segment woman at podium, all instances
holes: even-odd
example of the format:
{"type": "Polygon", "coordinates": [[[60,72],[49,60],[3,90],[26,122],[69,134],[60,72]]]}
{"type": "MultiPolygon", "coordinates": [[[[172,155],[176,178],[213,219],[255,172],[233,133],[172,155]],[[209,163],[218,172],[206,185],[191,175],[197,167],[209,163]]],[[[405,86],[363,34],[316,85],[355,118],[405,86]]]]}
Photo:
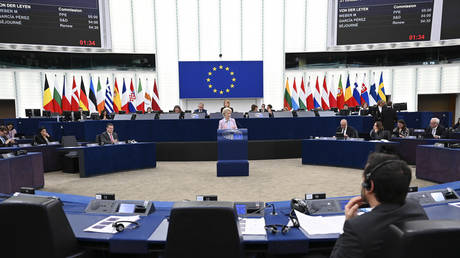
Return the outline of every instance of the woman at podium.
{"type": "Polygon", "coordinates": [[[223,116],[223,119],[220,120],[218,129],[220,130],[231,129],[237,129],[237,127],[235,119],[231,118],[232,109],[231,111],[231,109],[226,107],[227,108],[224,108],[222,112],[223,116]]]}

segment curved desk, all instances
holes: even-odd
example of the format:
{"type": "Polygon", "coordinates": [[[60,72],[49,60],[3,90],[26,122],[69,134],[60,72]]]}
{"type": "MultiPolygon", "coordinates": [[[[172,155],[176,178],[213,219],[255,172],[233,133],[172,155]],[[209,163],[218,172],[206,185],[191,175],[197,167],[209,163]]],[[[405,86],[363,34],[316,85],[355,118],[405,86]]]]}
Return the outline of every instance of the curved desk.
{"type": "MultiPolygon", "coordinates": [[[[160,228],[162,222],[169,214],[174,202],[155,202],[156,211],[148,216],[142,217],[139,222],[141,225],[138,229],[125,231],[117,234],[87,233],[82,230],[109,215],[99,214],[88,214],[84,212],[87,205],[93,198],[89,197],[37,191],[38,195],[57,196],[64,202],[64,209],[74,232],[77,238],[82,245],[88,247],[101,249],[105,249],[111,252],[137,253],[160,252],[164,250],[167,230],[160,228]]],[[[267,252],[271,254],[305,254],[312,250],[327,247],[332,247],[339,234],[313,235],[304,234],[302,229],[293,228],[286,234],[269,234],[264,238],[255,239],[250,237],[244,237],[244,242],[245,250],[256,252],[267,252]]],[[[446,203],[423,206],[430,219],[449,219],[460,220],[460,209],[446,203]]],[[[290,201],[283,201],[281,202],[274,202],[278,215],[272,216],[268,210],[265,213],[266,224],[285,224],[289,221],[287,215],[290,211],[290,201]]],[[[460,182],[454,182],[446,184],[431,186],[419,190],[428,190],[443,189],[449,187],[458,192],[460,191],[460,182]]]]}

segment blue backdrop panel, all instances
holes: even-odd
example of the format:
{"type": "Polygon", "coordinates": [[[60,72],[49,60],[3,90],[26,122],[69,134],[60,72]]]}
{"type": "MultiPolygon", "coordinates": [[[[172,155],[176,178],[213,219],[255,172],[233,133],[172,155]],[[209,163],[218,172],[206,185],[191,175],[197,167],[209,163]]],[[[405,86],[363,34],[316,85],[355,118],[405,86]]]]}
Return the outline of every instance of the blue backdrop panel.
{"type": "Polygon", "coordinates": [[[263,61],[194,61],[192,62],[179,62],[179,74],[180,98],[263,98],[263,61]]]}

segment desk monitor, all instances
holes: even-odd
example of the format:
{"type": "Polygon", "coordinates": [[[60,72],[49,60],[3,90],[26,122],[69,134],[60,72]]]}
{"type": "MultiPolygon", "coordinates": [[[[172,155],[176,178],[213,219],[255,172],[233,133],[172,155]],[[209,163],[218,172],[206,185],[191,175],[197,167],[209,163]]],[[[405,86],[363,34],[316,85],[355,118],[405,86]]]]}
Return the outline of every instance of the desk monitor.
{"type": "Polygon", "coordinates": [[[25,109],[25,113],[26,117],[30,117],[29,118],[33,116],[33,110],[31,109],[25,109]]]}
{"type": "Polygon", "coordinates": [[[72,121],[72,111],[63,111],[62,116],[63,114],[64,120],[65,121],[72,121]]]}
{"type": "Polygon", "coordinates": [[[93,120],[100,120],[100,116],[98,112],[93,112],[92,114],[91,112],[90,119],[93,120]]]}
{"type": "Polygon", "coordinates": [[[276,118],[292,118],[293,116],[292,112],[290,111],[274,111],[273,113],[273,117],[276,118]]]}
{"type": "Polygon", "coordinates": [[[210,113],[209,116],[210,119],[222,119],[223,117],[222,113],[218,112],[213,112],[215,113],[210,113]]]}
{"type": "Polygon", "coordinates": [[[180,119],[180,113],[163,113],[159,115],[159,119],[162,120],[176,120],[180,119]]]}
{"type": "Polygon", "coordinates": [[[74,111],[72,112],[73,114],[74,121],[77,121],[82,119],[81,113],[78,111],[74,111]]]}
{"type": "Polygon", "coordinates": [[[51,117],[51,111],[44,110],[42,113],[43,117],[51,117]]]}
{"type": "Polygon", "coordinates": [[[41,115],[41,110],[39,109],[33,109],[33,116],[38,117],[42,116],[41,115]]]}
{"type": "Polygon", "coordinates": [[[350,110],[340,110],[339,115],[342,116],[348,116],[350,114],[350,110]]]}
{"type": "Polygon", "coordinates": [[[298,111],[297,113],[297,117],[314,117],[316,116],[314,111],[298,111]]]}
{"type": "Polygon", "coordinates": [[[204,119],[206,114],[204,113],[185,113],[184,115],[184,119],[204,119]]]}
{"type": "Polygon", "coordinates": [[[136,115],[136,120],[152,120],[156,119],[156,115],[158,114],[152,113],[146,113],[144,114],[140,114],[136,115]]]}
{"type": "Polygon", "coordinates": [[[407,110],[407,103],[395,103],[394,105],[393,103],[393,107],[396,111],[400,111],[407,110]]]}
{"type": "Polygon", "coordinates": [[[82,111],[83,115],[87,117],[90,116],[90,111],[82,111]]]}
{"type": "Polygon", "coordinates": [[[319,118],[320,117],[334,117],[336,115],[334,111],[318,111],[319,118]]]}
{"type": "Polygon", "coordinates": [[[133,115],[131,114],[115,114],[113,121],[114,120],[132,120],[133,115]]]}
{"type": "Polygon", "coordinates": [[[269,118],[269,116],[268,112],[250,112],[248,113],[249,117],[250,118],[269,118]]]}
{"type": "Polygon", "coordinates": [[[231,115],[231,117],[235,119],[244,118],[244,113],[240,112],[233,112],[231,115]]]}
{"type": "Polygon", "coordinates": [[[117,113],[120,114],[126,114],[126,111],[122,110],[121,110],[117,113]]]}

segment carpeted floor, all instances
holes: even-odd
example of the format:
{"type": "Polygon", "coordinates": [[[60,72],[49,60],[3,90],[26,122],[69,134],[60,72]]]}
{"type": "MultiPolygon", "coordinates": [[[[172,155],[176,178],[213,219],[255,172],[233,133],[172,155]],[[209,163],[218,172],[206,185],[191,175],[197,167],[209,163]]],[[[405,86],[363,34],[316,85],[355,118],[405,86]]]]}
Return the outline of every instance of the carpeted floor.
{"type": "MultiPolygon", "coordinates": [[[[45,191],[91,196],[101,192],[115,193],[117,199],[144,200],[142,199],[161,201],[194,200],[197,194],[216,194],[221,201],[274,201],[289,200],[294,197],[303,198],[305,193],[312,193],[325,192],[328,197],[360,194],[362,170],[334,167],[301,165],[301,159],[285,159],[283,160],[262,160],[250,161],[250,177],[232,177],[220,178],[216,177],[216,162],[157,162],[157,168],[123,172],[87,178],[79,178],[78,174],[68,174],[60,172],[45,173],[45,191]]],[[[415,179],[415,168],[413,168],[413,179],[411,185],[422,187],[435,184],[428,181],[415,179]]]]}

